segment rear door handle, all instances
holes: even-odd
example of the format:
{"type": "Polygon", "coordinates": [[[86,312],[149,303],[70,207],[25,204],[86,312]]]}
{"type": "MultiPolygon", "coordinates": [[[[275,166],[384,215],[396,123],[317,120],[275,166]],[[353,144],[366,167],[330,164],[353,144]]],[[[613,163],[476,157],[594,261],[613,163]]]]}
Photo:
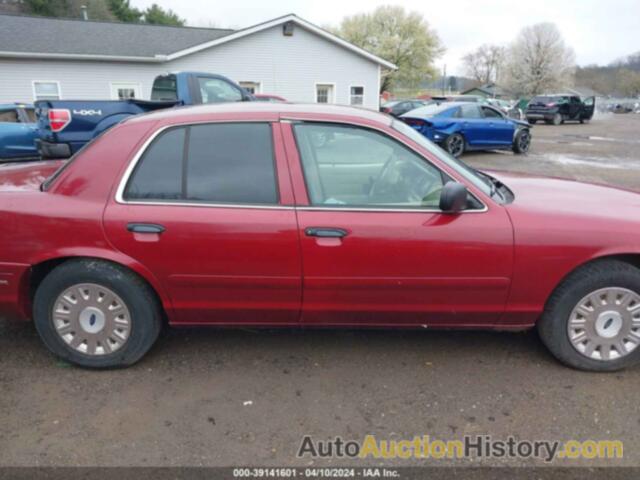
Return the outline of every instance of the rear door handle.
{"type": "Polygon", "coordinates": [[[159,234],[163,233],[165,231],[165,227],[159,224],[145,223],[129,223],[127,226],[127,230],[134,233],[159,234]]]}
{"type": "Polygon", "coordinates": [[[305,229],[305,235],[310,237],[329,238],[342,238],[348,235],[348,231],[344,229],[340,228],[328,227],[309,227],[305,229]]]}

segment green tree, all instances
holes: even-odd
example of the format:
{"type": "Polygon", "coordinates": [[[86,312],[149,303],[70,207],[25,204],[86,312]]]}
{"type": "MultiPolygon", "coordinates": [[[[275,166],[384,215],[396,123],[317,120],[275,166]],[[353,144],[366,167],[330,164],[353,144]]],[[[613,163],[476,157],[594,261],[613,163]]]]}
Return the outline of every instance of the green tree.
{"type": "Polygon", "coordinates": [[[390,90],[394,84],[406,87],[415,87],[422,81],[434,78],[436,71],[433,62],[445,52],[437,34],[429,25],[422,15],[416,12],[408,12],[401,6],[380,6],[371,13],[363,13],[344,18],[337,29],[332,29],[338,36],[396,65],[398,69],[385,75],[381,83],[381,91],[390,90]]]}
{"type": "Polygon", "coordinates": [[[67,0],[25,0],[25,5],[28,12],[37,15],[54,17],[63,16],[68,12],[71,3],[67,0]]]}
{"type": "Polygon", "coordinates": [[[185,20],[181,19],[176,13],[169,9],[166,10],[154,3],[144,12],[144,22],[150,24],[177,26],[184,26],[185,20]]]}
{"type": "Polygon", "coordinates": [[[114,20],[115,18],[105,0],[25,0],[24,4],[24,13],[51,17],[82,18],[82,6],[86,7],[88,16],[90,20],[114,20]]]}
{"type": "Polygon", "coordinates": [[[107,0],[109,9],[113,14],[117,20],[124,22],[139,22],[142,16],[142,12],[134,7],[130,6],[130,0],[107,0]]]}
{"type": "Polygon", "coordinates": [[[636,72],[625,68],[620,70],[617,75],[618,91],[623,95],[629,97],[636,97],[640,96],[640,72],[636,72]]]}

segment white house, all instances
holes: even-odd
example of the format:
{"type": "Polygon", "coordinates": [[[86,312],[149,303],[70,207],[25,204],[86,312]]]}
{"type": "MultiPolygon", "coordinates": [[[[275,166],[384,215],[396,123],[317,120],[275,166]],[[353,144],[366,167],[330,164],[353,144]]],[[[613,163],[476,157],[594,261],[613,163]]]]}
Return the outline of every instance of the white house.
{"type": "Polygon", "coordinates": [[[294,102],[311,102],[359,105],[374,109],[378,109],[380,80],[384,72],[396,68],[393,64],[342,39],[292,14],[291,14],[240,30],[175,27],[34,17],[14,15],[0,15],[0,103],[15,102],[29,102],[39,99],[114,99],[132,97],[148,99],[155,75],[184,70],[217,73],[231,78],[252,92],[275,94],[294,102]]]}

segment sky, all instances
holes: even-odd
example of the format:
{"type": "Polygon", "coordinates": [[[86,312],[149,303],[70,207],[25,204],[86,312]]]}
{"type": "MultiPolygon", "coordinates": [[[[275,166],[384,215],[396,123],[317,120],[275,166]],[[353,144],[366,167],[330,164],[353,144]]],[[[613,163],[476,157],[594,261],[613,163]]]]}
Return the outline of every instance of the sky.
{"type": "Polygon", "coordinates": [[[540,22],[553,22],[559,27],[567,44],[574,48],[578,65],[605,64],[640,50],[640,0],[533,0],[525,1],[503,0],[450,0],[446,1],[418,0],[244,0],[240,3],[208,0],[132,0],[131,5],[144,9],[153,3],[172,9],[191,26],[231,28],[242,28],[293,12],[318,26],[337,25],[344,16],[370,11],[381,5],[400,5],[409,10],[420,12],[439,36],[447,52],[435,62],[441,70],[446,63],[448,74],[463,74],[460,57],[484,43],[507,45],[523,27],[540,22]]]}

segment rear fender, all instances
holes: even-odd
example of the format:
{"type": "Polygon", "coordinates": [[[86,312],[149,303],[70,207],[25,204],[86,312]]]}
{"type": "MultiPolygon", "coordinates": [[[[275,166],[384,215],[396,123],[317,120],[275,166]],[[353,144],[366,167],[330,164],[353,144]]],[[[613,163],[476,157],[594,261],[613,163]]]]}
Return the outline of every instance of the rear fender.
{"type": "MultiPolygon", "coordinates": [[[[85,258],[104,260],[124,266],[137,274],[145,280],[153,288],[161,302],[163,308],[170,320],[173,318],[173,307],[171,299],[167,292],[152,272],[143,265],[134,259],[118,251],[96,248],[69,248],[65,249],[60,249],[40,254],[34,258],[31,263],[33,268],[45,262],[60,260],[65,260],[85,258]]],[[[31,311],[30,299],[30,295],[28,291],[22,291],[20,297],[21,301],[27,303],[21,305],[21,310],[30,315],[31,311]]],[[[29,284],[28,279],[23,279],[20,283],[23,288],[27,288],[29,284]]]]}
{"type": "Polygon", "coordinates": [[[93,138],[97,137],[105,131],[114,126],[125,119],[130,117],[133,115],[129,113],[123,113],[110,116],[100,121],[96,126],[93,133],[93,138]]]}

